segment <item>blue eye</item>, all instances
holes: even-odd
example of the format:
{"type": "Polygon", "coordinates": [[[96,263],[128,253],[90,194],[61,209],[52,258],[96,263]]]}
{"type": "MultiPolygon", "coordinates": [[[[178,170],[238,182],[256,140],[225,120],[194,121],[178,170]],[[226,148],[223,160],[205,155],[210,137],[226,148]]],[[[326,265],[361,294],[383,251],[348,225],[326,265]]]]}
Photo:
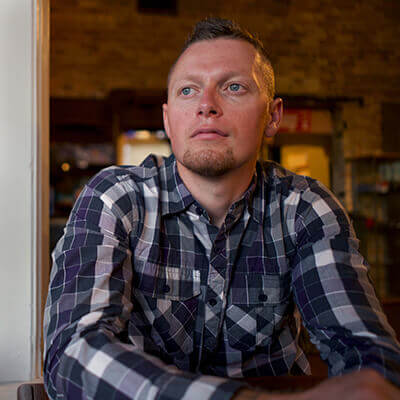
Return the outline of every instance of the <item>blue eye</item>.
{"type": "Polygon", "coordinates": [[[190,94],[191,92],[191,88],[187,87],[186,87],[182,89],[181,92],[182,94],[186,96],[190,94]]]}
{"type": "Polygon", "coordinates": [[[229,89],[232,91],[239,91],[241,87],[241,85],[236,83],[231,84],[229,85],[229,89]]]}

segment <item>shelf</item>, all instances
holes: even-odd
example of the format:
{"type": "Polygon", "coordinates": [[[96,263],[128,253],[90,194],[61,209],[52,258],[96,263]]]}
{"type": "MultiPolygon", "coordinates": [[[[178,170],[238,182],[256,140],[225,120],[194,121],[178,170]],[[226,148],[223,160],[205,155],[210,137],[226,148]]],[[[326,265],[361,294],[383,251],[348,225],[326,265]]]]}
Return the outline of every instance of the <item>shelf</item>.
{"type": "Polygon", "coordinates": [[[54,217],[50,218],[50,225],[57,226],[65,226],[68,220],[68,218],[66,217],[54,217]]]}
{"type": "Polygon", "coordinates": [[[63,177],[61,178],[74,177],[80,177],[88,175],[91,176],[95,175],[96,173],[105,168],[110,166],[112,164],[105,164],[103,165],[89,165],[84,168],[80,168],[74,165],[69,166],[70,169],[66,171],[62,170],[61,165],[57,166],[56,168],[52,167],[50,173],[51,177],[58,178],[63,177]]]}
{"type": "Polygon", "coordinates": [[[378,152],[366,154],[355,156],[345,157],[346,162],[347,161],[384,161],[395,160],[399,159],[400,161],[400,152],[384,152],[378,151],[378,152]]]}
{"type": "Polygon", "coordinates": [[[391,222],[381,221],[374,219],[374,217],[353,213],[349,213],[351,219],[355,221],[360,222],[365,224],[365,228],[369,230],[383,231],[387,233],[389,231],[395,231],[396,233],[400,232],[400,221],[395,221],[391,222]]]}
{"type": "Polygon", "coordinates": [[[373,184],[359,184],[356,189],[357,194],[360,195],[369,194],[374,195],[385,196],[396,195],[400,194],[400,183],[396,182],[377,182],[373,184]]]}
{"type": "Polygon", "coordinates": [[[60,142],[64,141],[77,143],[81,143],[83,138],[85,143],[111,142],[112,138],[111,121],[106,100],[93,98],[62,98],[52,97],[50,100],[50,138],[51,142],[60,142]]]}

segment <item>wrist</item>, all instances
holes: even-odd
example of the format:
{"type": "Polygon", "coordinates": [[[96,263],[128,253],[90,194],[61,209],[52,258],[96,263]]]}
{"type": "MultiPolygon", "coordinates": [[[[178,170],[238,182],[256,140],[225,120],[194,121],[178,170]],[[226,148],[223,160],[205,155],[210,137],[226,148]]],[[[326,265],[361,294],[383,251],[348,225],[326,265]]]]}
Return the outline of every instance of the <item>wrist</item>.
{"type": "Polygon", "coordinates": [[[239,389],[232,398],[232,400],[261,400],[261,397],[259,397],[262,393],[261,391],[256,388],[253,388],[245,387],[240,389],[239,389]]]}
{"type": "MultiPolygon", "coordinates": [[[[235,394],[232,398],[232,400],[290,400],[294,399],[294,394],[284,394],[269,392],[260,389],[254,388],[240,388],[235,394]]],[[[296,400],[301,398],[298,397],[300,393],[296,393],[296,400]]]]}

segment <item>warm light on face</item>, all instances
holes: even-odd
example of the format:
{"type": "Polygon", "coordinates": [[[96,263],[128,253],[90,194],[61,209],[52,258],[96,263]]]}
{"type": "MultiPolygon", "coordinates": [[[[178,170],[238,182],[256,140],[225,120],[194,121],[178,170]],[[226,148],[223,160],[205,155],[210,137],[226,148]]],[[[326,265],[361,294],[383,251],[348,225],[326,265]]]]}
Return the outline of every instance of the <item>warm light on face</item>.
{"type": "Polygon", "coordinates": [[[230,39],[216,39],[218,40],[196,42],[186,50],[175,65],[170,81],[168,103],[163,106],[165,128],[170,140],[181,174],[184,168],[203,176],[221,176],[232,172],[252,174],[254,169],[265,128],[269,121],[268,105],[269,97],[265,88],[260,67],[260,59],[255,49],[245,41],[230,39]]]}

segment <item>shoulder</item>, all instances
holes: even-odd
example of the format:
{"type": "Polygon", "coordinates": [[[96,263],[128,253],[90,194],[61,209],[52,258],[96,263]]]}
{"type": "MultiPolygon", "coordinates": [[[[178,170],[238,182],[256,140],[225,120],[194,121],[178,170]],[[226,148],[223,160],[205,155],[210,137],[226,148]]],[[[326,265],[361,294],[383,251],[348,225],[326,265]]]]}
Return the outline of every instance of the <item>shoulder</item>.
{"type": "Polygon", "coordinates": [[[264,167],[265,175],[265,179],[269,180],[268,188],[273,192],[278,200],[276,204],[282,214],[289,232],[294,235],[297,245],[301,246],[307,243],[313,243],[324,238],[332,238],[340,235],[343,237],[356,237],[347,213],[336,197],[327,187],[317,180],[309,177],[296,174],[275,163],[268,162],[264,167]]]}
{"type": "Polygon", "coordinates": [[[275,162],[267,161],[262,164],[262,168],[266,182],[268,182],[268,187],[279,195],[281,203],[293,209],[297,215],[305,217],[310,213],[319,215],[330,214],[336,218],[339,217],[347,220],[347,214],[337,198],[324,184],[317,180],[307,176],[297,174],[284,168],[275,162]]]}
{"type": "Polygon", "coordinates": [[[162,175],[162,171],[171,160],[160,156],[150,155],[138,166],[111,166],[102,170],[89,180],[86,186],[100,193],[104,193],[113,188],[117,188],[123,186],[128,189],[137,189],[142,185],[156,185],[162,175]]]}
{"type": "Polygon", "coordinates": [[[158,156],[151,155],[144,160],[139,166],[111,166],[100,171],[87,182],[74,207],[75,210],[91,208],[105,213],[107,209],[121,217],[133,213],[137,214],[143,206],[145,198],[149,196],[157,196],[160,191],[164,186],[166,165],[175,161],[158,156]]]}
{"type": "Polygon", "coordinates": [[[292,193],[297,193],[302,194],[308,192],[315,193],[316,195],[325,196],[327,195],[332,196],[334,195],[320,182],[310,177],[297,174],[272,161],[267,161],[260,164],[265,181],[267,182],[269,187],[273,187],[275,191],[279,192],[282,196],[288,196],[292,193]]]}

